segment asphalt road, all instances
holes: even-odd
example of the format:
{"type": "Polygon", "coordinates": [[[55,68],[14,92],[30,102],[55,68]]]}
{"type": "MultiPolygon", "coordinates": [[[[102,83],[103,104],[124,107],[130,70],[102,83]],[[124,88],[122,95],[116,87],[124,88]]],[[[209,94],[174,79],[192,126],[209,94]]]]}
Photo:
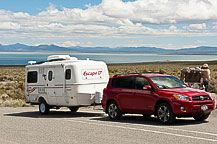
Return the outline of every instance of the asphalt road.
{"type": "Polygon", "coordinates": [[[169,144],[203,144],[210,143],[217,144],[217,110],[213,111],[213,112],[206,122],[197,122],[190,118],[178,119],[174,125],[161,125],[155,117],[144,118],[140,115],[125,115],[122,120],[116,121],[111,121],[101,110],[85,109],[81,109],[76,113],[72,113],[66,109],[61,109],[57,111],[51,111],[50,115],[41,116],[38,111],[38,109],[34,107],[28,108],[0,108],[0,144],[34,144],[38,143],[43,144],[96,144],[100,143],[113,144],[133,144],[137,143],[142,144],[162,144],[160,143],[169,144]]]}

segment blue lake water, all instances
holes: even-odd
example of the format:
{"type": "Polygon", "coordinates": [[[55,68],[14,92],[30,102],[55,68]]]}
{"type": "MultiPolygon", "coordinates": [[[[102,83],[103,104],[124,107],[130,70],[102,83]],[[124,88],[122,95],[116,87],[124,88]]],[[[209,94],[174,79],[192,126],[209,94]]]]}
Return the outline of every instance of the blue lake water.
{"type": "MultiPolygon", "coordinates": [[[[73,57],[77,57],[79,59],[85,59],[89,58],[91,60],[96,60],[103,61],[107,63],[132,63],[147,62],[166,61],[200,61],[213,60],[217,60],[217,55],[211,55],[213,56],[207,55],[154,55],[126,54],[68,54],[73,57]]],[[[38,61],[36,62],[42,61],[46,61],[48,56],[53,55],[52,53],[39,54],[31,53],[0,53],[0,65],[27,65],[29,60],[30,61],[38,61]]],[[[53,54],[56,55],[58,54],[53,54]]]]}

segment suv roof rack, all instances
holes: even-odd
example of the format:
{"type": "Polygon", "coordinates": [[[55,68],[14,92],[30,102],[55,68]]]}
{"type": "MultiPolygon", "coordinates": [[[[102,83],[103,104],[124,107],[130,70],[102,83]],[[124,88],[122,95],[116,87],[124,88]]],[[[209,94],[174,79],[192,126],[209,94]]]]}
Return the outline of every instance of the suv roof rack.
{"type": "Polygon", "coordinates": [[[112,77],[114,77],[127,75],[134,74],[143,74],[141,73],[128,73],[124,74],[117,74],[112,77]]]}
{"type": "Polygon", "coordinates": [[[132,75],[130,74],[134,75],[132,74],[144,75],[157,74],[166,74],[162,72],[146,72],[144,73],[133,73],[121,74],[117,74],[112,77],[114,77],[128,75],[132,75]]]}

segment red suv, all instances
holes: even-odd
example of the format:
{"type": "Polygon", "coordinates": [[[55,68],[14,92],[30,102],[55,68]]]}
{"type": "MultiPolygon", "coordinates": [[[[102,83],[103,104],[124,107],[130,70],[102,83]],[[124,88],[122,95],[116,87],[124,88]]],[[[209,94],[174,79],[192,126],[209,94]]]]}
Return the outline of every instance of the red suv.
{"type": "Polygon", "coordinates": [[[176,117],[194,117],[195,120],[202,121],[208,118],[211,112],[211,111],[215,109],[215,102],[211,95],[205,91],[189,88],[182,82],[176,78],[172,76],[164,74],[152,74],[141,73],[139,74],[130,74],[118,76],[114,76],[113,78],[110,78],[107,88],[104,89],[103,94],[102,105],[105,112],[109,114],[110,119],[121,119],[122,114],[129,113],[142,114],[145,116],[150,116],[154,114],[158,118],[160,122],[165,123],[170,123],[174,122],[176,117]]]}

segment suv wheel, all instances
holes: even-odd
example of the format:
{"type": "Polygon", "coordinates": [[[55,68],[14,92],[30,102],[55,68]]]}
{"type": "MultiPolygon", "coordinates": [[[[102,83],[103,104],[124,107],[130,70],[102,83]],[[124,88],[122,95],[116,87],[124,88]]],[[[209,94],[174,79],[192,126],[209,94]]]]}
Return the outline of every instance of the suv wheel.
{"type": "Polygon", "coordinates": [[[119,108],[117,103],[113,101],[114,102],[110,102],[108,105],[108,108],[107,109],[109,118],[115,120],[120,119],[122,116],[122,114],[119,108]]]}
{"type": "Polygon", "coordinates": [[[203,121],[207,119],[209,117],[210,113],[206,113],[208,114],[199,114],[194,116],[193,118],[197,121],[203,121]]]}
{"type": "Polygon", "coordinates": [[[50,113],[49,112],[49,106],[45,101],[44,99],[41,103],[40,101],[39,107],[39,111],[42,115],[50,113]]]}
{"type": "Polygon", "coordinates": [[[175,120],[175,116],[169,104],[165,103],[162,103],[158,105],[157,110],[157,117],[160,122],[164,124],[166,124],[173,123],[175,120]]]}

